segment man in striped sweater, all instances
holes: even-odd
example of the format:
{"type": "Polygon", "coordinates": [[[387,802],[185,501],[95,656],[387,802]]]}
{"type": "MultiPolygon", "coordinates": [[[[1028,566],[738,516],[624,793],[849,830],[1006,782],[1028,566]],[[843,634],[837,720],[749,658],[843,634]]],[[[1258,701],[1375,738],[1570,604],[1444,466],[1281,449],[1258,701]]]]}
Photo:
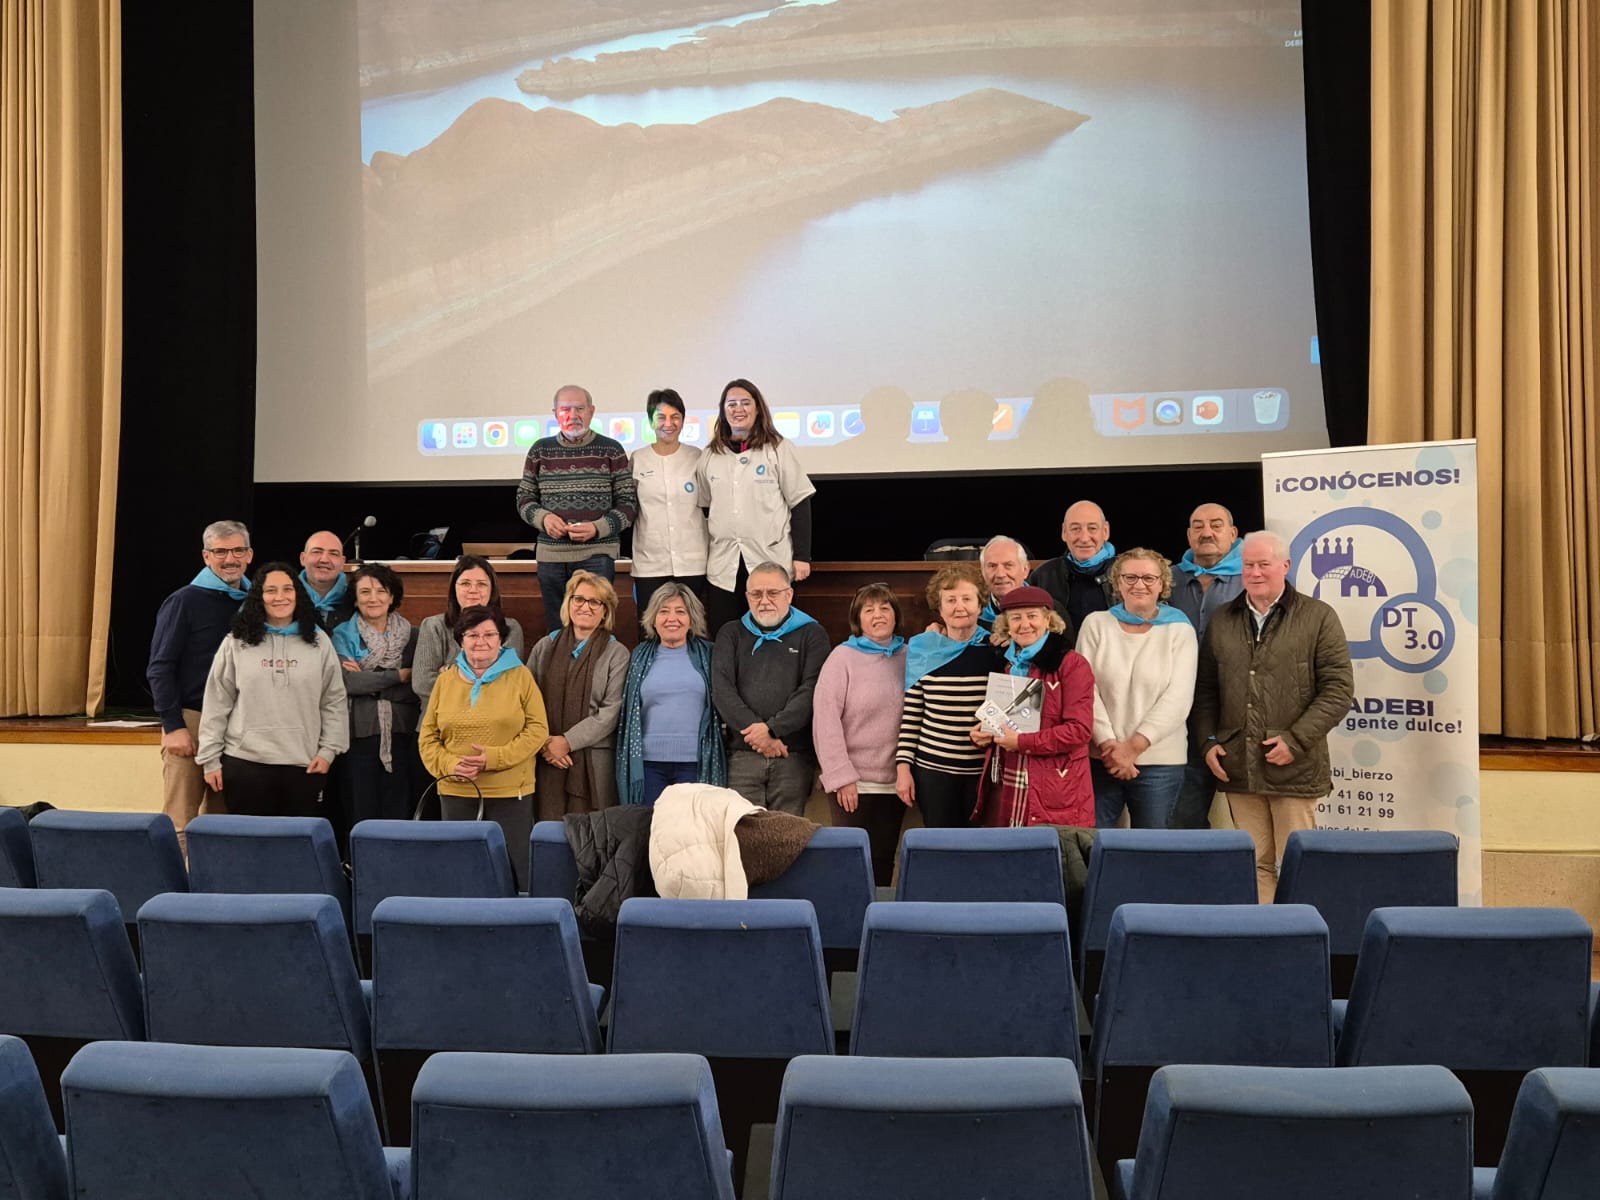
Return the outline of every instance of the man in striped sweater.
{"type": "Polygon", "coordinates": [[[575,385],[565,385],[555,393],[554,406],[558,435],[538,440],[529,450],[515,501],[519,517],[536,530],[538,573],[547,629],[557,629],[567,581],[580,568],[613,580],[621,531],[633,524],[637,509],[636,489],[627,452],[619,443],[590,429],[595,410],[589,391],[575,385]]]}

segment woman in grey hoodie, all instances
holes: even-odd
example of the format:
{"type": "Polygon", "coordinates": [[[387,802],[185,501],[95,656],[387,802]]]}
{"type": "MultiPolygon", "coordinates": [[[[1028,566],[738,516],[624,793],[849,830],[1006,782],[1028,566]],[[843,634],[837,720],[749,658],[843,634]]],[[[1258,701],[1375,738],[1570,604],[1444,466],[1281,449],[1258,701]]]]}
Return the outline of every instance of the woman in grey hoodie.
{"type": "Polygon", "coordinates": [[[196,757],[211,788],[222,793],[228,812],[251,815],[319,816],[321,795],[332,761],[348,747],[349,731],[343,673],[330,637],[319,628],[309,596],[287,563],[272,563],[262,567],[215,656],[205,689],[196,757]]]}

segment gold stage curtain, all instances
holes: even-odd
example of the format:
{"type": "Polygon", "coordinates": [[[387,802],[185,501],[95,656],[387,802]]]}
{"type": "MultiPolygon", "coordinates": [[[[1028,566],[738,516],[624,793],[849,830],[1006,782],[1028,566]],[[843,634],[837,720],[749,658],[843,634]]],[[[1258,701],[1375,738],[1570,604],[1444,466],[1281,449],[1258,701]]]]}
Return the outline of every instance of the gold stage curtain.
{"type": "Polygon", "coordinates": [[[1372,277],[1369,442],[1382,443],[1475,436],[1479,449],[1481,712],[1483,732],[1530,738],[1573,738],[1600,728],[1600,305],[1600,5],[1591,0],[1390,0],[1372,5],[1372,277]]]}
{"type": "Polygon", "coordinates": [[[0,0],[0,716],[96,713],[103,702],[110,610],[122,362],[122,209],[120,0],[0,0]]]}

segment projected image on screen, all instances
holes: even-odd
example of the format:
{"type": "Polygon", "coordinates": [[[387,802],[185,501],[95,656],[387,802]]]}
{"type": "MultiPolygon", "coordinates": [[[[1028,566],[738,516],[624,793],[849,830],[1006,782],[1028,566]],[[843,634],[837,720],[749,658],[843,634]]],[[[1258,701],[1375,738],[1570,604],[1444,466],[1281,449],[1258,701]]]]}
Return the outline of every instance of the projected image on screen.
{"type": "Polygon", "coordinates": [[[358,0],[367,398],[371,479],[511,477],[531,435],[546,431],[555,387],[573,381],[594,392],[600,429],[635,447],[648,437],[642,402],[652,387],[678,388],[708,427],[722,383],[738,375],[758,381],[813,472],[962,470],[1230,461],[1325,442],[1310,285],[1297,3],[1255,8],[1215,0],[824,0],[820,2],[580,0],[358,0]]]}

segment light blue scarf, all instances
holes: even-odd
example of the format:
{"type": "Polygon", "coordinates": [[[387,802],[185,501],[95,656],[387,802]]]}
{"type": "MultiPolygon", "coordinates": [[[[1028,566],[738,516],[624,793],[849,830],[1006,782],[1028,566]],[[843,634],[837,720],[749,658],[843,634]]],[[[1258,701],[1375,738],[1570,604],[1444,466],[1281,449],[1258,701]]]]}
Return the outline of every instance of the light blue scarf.
{"type": "Polygon", "coordinates": [[[863,653],[870,654],[882,654],[892,658],[906,643],[906,639],[898,635],[893,636],[887,647],[863,635],[849,637],[844,644],[863,653]]]}
{"type": "Polygon", "coordinates": [[[908,691],[922,678],[952,661],[971,645],[987,644],[990,632],[979,626],[969,641],[954,640],[936,631],[925,632],[912,637],[907,644],[905,686],[908,691]]]}
{"type": "Polygon", "coordinates": [[[224,592],[234,599],[242,601],[246,596],[251,585],[248,578],[241,578],[243,588],[236,588],[229,585],[214,573],[210,568],[206,566],[190,581],[190,585],[203,589],[224,592]]]}
{"type": "Polygon", "coordinates": [[[1047,633],[1025,648],[1013,641],[1006,647],[1005,656],[1010,665],[1009,674],[1016,676],[1027,676],[1033,659],[1043,647],[1048,639],[1047,633]]]}
{"type": "Polygon", "coordinates": [[[300,635],[301,631],[298,621],[293,621],[283,626],[274,626],[270,624],[265,625],[266,632],[287,637],[300,635]]]}
{"type": "Polygon", "coordinates": [[[340,658],[358,661],[366,657],[368,652],[357,626],[357,617],[353,616],[333,629],[331,637],[334,648],[340,658]]]}
{"type": "Polygon", "coordinates": [[[788,634],[809,624],[816,624],[815,619],[792,606],[787,617],[779,627],[770,631],[763,629],[754,619],[753,614],[747,611],[741,620],[745,628],[757,637],[751,654],[758,652],[765,643],[779,641],[788,634]]]}
{"type": "Polygon", "coordinates": [[[1144,618],[1132,613],[1119,603],[1109,609],[1110,615],[1124,623],[1139,625],[1159,625],[1179,623],[1189,623],[1189,618],[1180,610],[1164,603],[1159,603],[1155,618],[1144,618]]]}
{"type": "Polygon", "coordinates": [[[1195,562],[1193,549],[1186,551],[1181,560],[1173,564],[1176,569],[1195,577],[1204,574],[1208,574],[1218,577],[1232,577],[1242,575],[1242,539],[1237,539],[1221,560],[1211,566],[1203,566],[1195,562]]]}
{"type": "Polygon", "coordinates": [[[1067,561],[1070,566],[1087,573],[1092,573],[1099,567],[1114,558],[1117,552],[1113,544],[1107,541],[1096,554],[1087,560],[1078,560],[1068,551],[1067,561]]]}
{"type": "Polygon", "coordinates": [[[347,577],[342,572],[325,596],[320,596],[316,590],[309,582],[306,572],[303,568],[298,576],[318,613],[329,614],[345,596],[349,588],[347,577]]]}
{"type": "Polygon", "coordinates": [[[502,648],[500,655],[480,676],[473,671],[468,662],[464,650],[458,652],[455,663],[465,679],[472,683],[469,701],[469,706],[475,706],[483,686],[510,670],[522,665],[520,658],[514,650],[507,646],[502,648]]]}

